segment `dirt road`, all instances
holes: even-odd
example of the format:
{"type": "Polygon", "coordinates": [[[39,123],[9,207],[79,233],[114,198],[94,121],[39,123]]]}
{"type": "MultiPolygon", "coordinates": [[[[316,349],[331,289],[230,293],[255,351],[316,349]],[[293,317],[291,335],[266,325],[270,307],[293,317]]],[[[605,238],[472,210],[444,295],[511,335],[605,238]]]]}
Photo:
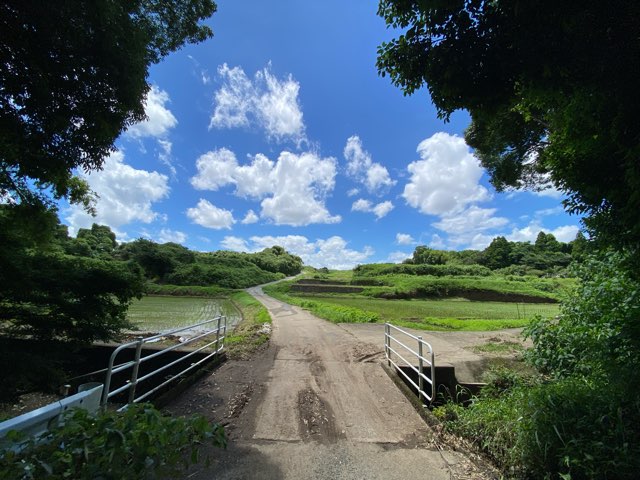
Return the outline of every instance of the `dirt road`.
{"type": "Polygon", "coordinates": [[[486,478],[464,455],[437,447],[430,430],[380,366],[382,355],[382,337],[377,345],[360,341],[345,329],[315,317],[302,309],[285,304],[263,294],[259,287],[249,291],[267,307],[273,319],[273,330],[270,347],[259,364],[232,364],[223,366],[219,378],[210,380],[191,401],[198,403],[198,409],[217,408],[229,417],[230,446],[225,452],[215,452],[216,461],[209,469],[192,472],[188,478],[243,479],[423,479],[486,478]],[[222,381],[236,387],[236,393],[227,405],[216,395],[222,381]]]}

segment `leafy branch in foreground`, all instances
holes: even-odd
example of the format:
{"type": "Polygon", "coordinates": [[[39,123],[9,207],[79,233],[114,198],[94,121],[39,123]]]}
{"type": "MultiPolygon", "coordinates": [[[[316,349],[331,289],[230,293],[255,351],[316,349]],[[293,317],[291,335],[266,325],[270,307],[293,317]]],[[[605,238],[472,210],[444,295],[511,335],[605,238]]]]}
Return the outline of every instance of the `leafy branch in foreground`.
{"type": "Polygon", "coordinates": [[[102,412],[94,416],[82,409],[76,409],[66,416],[62,426],[54,427],[43,439],[29,439],[24,448],[17,452],[9,450],[0,453],[0,479],[109,479],[128,480],[151,479],[179,473],[181,469],[200,461],[200,451],[206,443],[219,447],[226,447],[226,439],[223,427],[217,424],[209,424],[203,416],[183,417],[171,417],[163,415],[149,404],[131,405],[124,413],[102,412]]]}

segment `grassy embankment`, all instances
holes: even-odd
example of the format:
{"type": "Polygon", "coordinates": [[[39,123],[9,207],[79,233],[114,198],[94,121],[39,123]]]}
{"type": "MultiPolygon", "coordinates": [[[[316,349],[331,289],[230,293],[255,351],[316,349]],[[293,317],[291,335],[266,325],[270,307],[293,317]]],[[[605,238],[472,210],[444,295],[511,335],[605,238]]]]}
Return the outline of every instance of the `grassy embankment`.
{"type": "MultiPolygon", "coordinates": [[[[558,314],[557,301],[575,284],[572,279],[502,276],[486,274],[483,270],[480,275],[436,275],[440,273],[450,273],[451,269],[431,269],[431,274],[415,275],[394,273],[379,275],[381,268],[372,269],[367,266],[366,272],[333,272],[313,278],[306,277],[301,284],[296,281],[284,282],[264,288],[266,292],[281,300],[301,306],[321,317],[334,322],[367,322],[374,323],[391,322],[397,325],[413,328],[431,330],[493,330],[526,326],[533,316],[552,317],[558,314]]],[[[463,267],[458,273],[467,273],[463,267]]]]}
{"type": "Polygon", "coordinates": [[[244,358],[256,350],[268,340],[271,332],[271,318],[265,307],[253,297],[246,292],[240,291],[232,294],[231,299],[242,314],[242,319],[237,325],[233,332],[227,336],[225,343],[227,354],[230,358],[244,358]]]}

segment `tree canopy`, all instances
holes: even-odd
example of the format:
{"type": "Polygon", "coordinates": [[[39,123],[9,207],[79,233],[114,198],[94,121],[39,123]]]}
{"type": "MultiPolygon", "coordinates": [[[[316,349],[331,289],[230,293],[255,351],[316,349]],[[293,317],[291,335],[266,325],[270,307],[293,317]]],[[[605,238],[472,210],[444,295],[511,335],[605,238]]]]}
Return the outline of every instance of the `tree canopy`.
{"type": "Polygon", "coordinates": [[[144,102],[150,87],[147,80],[149,66],[186,43],[200,42],[212,36],[211,28],[199,22],[215,13],[216,5],[212,0],[92,0],[62,0],[54,2],[27,0],[6,0],[0,6],[0,115],[0,197],[17,202],[47,202],[49,193],[55,198],[67,197],[73,202],[82,202],[89,208],[88,186],[73,175],[75,168],[87,171],[100,169],[106,156],[113,150],[114,141],[126,127],[145,119],[144,102]]]}
{"type": "Polygon", "coordinates": [[[111,339],[127,324],[126,311],[133,298],[141,296],[144,288],[142,276],[137,265],[114,260],[101,249],[101,244],[95,241],[101,235],[107,246],[113,234],[108,227],[95,225],[80,239],[68,238],[65,228],[61,228],[55,213],[40,206],[21,204],[16,206],[0,205],[0,243],[4,246],[0,251],[0,319],[4,334],[50,340],[56,339],[86,342],[111,339]],[[29,218],[30,213],[43,220],[36,228],[29,218]],[[92,237],[90,243],[84,240],[92,237]]]}
{"type": "Polygon", "coordinates": [[[408,95],[426,85],[441,118],[446,119],[457,109],[467,109],[473,119],[464,137],[491,175],[492,182],[498,190],[513,187],[539,187],[549,182],[568,194],[567,206],[571,212],[586,214],[585,223],[595,237],[618,246],[640,247],[640,124],[637,119],[640,108],[640,36],[640,3],[614,0],[605,6],[600,2],[510,0],[490,2],[482,0],[427,1],[419,0],[380,0],[379,13],[390,27],[405,30],[401,35],[379,47],[377,64],[380,74],[387,76],[408,95]]]}

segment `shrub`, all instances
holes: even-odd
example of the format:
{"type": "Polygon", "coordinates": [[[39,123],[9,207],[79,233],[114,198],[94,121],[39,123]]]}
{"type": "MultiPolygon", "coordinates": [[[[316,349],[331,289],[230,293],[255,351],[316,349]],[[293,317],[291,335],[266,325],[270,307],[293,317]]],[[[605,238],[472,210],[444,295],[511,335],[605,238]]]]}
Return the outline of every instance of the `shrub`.
{"type": "Polygon", "coordinates": [[[535,345],[527,354],[529,361],[547,376],[548,381],[528,385],[503,375],[466,409],[449,410],[440,413],[450,429],[473,440],[507,470],[520,477],[532,478],[611,479],[635,479],[640,468],[640,402],[637,394],[640,383],[640,329],[638,319],[640,311],[640,283],[626,267],[627,255],[610,253],[598,258],[589,258],[578,270],[581,282],[572,296],[561,307],[562,316],[554,320],[536,319],[527,330],[535,345]]]}
{"type": "Polygon", "coordinates": [[[618,393],[583,380],[567,379],[562,381],[532,385],[516,385],[506,390],[503,396],[497,397],[484,394],[467,409],[450,407],[438,410],[438,415],[451,431],[467,437],[488,453],[502,468],[518,477],[537,479],[558,478],[584,479],[589,478],[634,479],[640,465],[640,436],[636,427],[640,417],[640,403],[637,398],[623,397],[618,393]]]}
{"type": "Polygon", "coordinates": [[[205,297],[218,297],[228,293],[229,289],[216,286],[183,286],[177,285],[159,284],[151,282],[147,282],[146,287],[146,294],[151,295],[186,296],[205,297]]]}
{"type": "Polygon", "coordinates": [[[211,425],[201,416],[186,418],[164,416],[149,404],[131,405],[124,413],[102,412],[94,416],[81,409],[72,410],[65,418],[62,426],[55,427],[43,438],[37,441],[30,439],[21,451],[6,450],[0,454],[0,479],[99,479],[138,480],[178,474],[180,468],[199,461],[199,450],[205,440],[219,447],[227,446],[223,428],[217,424],[211,425]]]}
{"type": "Polygon", "coordinates": [[[581,281],[575,292],[561,305],[561,317],[557,320],[538,319],[525,331],[533,339],[534,347],[526,356],[540,370],[558,377],[573,375],[593,376],[598,371],[611,378],[624,377],[627,384],[632,378],[639,379],[637,366],[640,362],[640,326],[638,319],[640,312],[640,283],[622,268],[626,258],[619,254],[609,254],[601,258],[589,258],[577,271],[581,281]]]}
{"type": "Polygon", "coordinates": [[[400,274],[422,276],[434,276],[438,277],[447,276],[487,276],[491,275],[491,270],[486,267],[478,265],[462,265],[422,264],[369,264],[357,266],[354,270],[354,278],[387,275],[395,275],[400,274]]]}

